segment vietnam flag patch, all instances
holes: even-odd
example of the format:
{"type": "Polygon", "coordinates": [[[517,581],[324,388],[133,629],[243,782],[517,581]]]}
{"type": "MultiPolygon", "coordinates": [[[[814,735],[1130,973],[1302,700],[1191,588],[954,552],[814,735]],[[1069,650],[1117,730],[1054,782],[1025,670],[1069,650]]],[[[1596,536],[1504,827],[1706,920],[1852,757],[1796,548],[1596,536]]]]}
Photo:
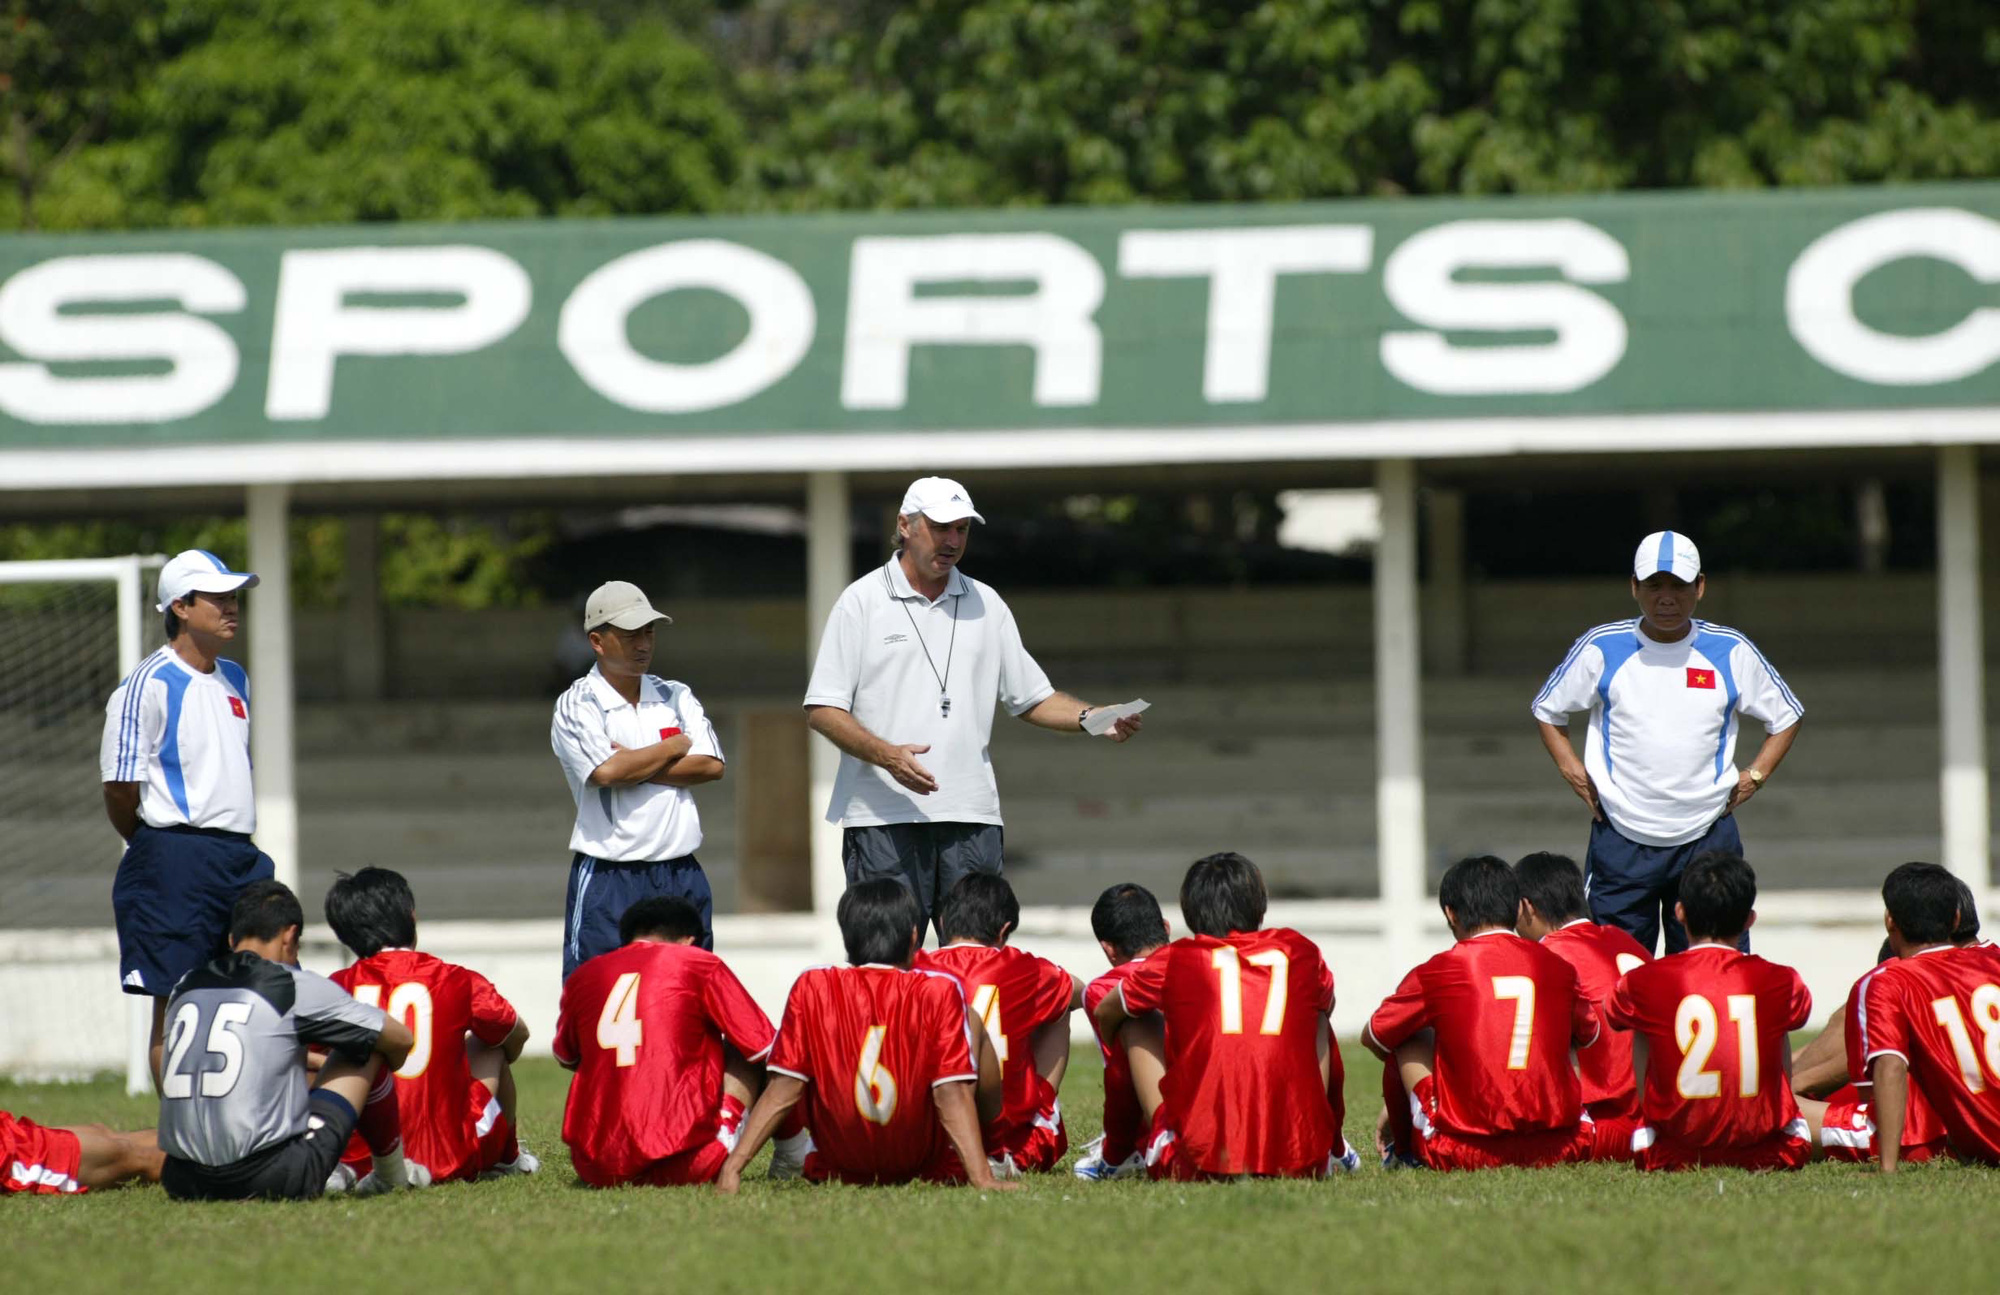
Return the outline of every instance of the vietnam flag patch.
{"type": "Polygon", "coordinates": [[[670,726],[668,727],[662,727],[659,731],[660,740],[666,740],[681,733],[681,729],[676,726],[670,726]]]}
{"type": "Polygon", "coordinates": [[[1712,690],[1716,687],[1715,674],[1714,670],[1689,667],[1686,672],[1686,687],[1692,689],[1705,689],[1712,690]]]}
{"type": "Polygon", "coordinates": [[[233,715],[239,719],[247,719],[247,712],[243,702],[239,697],[229,696],[228,701],[233,715]]]}

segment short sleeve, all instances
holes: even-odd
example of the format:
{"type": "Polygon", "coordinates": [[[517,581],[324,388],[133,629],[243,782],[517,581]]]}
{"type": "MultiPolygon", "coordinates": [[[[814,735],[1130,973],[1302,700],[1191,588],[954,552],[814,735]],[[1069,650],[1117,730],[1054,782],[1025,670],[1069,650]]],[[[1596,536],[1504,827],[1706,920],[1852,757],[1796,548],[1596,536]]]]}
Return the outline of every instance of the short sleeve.
{"type": "Polygon", "coordinates": [[[1298,956],[1308,961],[1307,972],[1311,979],[1307,982],[1316,1010],[1330,1013],[1335,1001],[1335,984],[1333,974],[1330,967],[1316,945],[1300,936],[1298,956]]]}
{"type": "Polygon", "coordinates": [[[1812,996],[1802,977],[1794,969],[1790,975],[1787,1030],[1798,1031],[1809,1023],[1813,1004],[1812,996]]]}
{"type": "Polygon", "coordinates": [[[1866,1087],[1873,1084],[1867,1066],[1867,1053],[1863,1033],[1862,1014],[1858,1009],[1861,1003],[1866,981],[1865,977],[1851,991],[1843,1009],[1842,1029],[1848,1077],[1848,1081],[1858,1087],[1866,1087]]]}
{"type": "Polygon", "coordinates": [[[1124,978],[1120,991],[1127,1015],[1137,1015],[1163,1008],[1168,966],[1172,956],[1173,944],[1156,951],[1124,978]]]}
{"type": "Polygon", "coordinates": [[[703,984],[703,1006],[710,1020],[734,1049],[750,1062],[762,1062],[772,1050],[775,1032],[767,1016],[751,997],[731,970],[718,959],[711,966],[703,984]]]}
{"type": "Polygon", "coordinates": [[[552,748],[575,794],[588,782],[590,775],[614,753],[603,713],[582,689],[571,688],[557,700],[552,722],[551,735],[552,748]]]}
{"type": "Polygon", "coordinates": [[[563,1065],[573,1067],[580,1062],[581,1054],[577,1032],[575,1007],[579,986],[584,982],[582,976],[574,975],[562,987],[558,1021],[552,1045],[553,1056],[563,1065]]]}
{"type": "Polygon", "coordinates": [[[1070,973],[1052,961],[1037,957],[1034,959],[1036,972],[1035,989],[1031,1003],[1027,1007],[1028,1028],[1034,1028],[1062,1018],[1068,1014],[1074,994],[1074,979],[1070,973]]]}
{"type": "Polygon", "coordinates": [[[705,714],[705,710],[690,688],[679,684],[674,692],[673,707],[680,721],[679,727],[690,739],[689,755],[707,756],[720,761],[725,761],[716,730],[705,714]]]}
{"type": "Polygon", "coordinates": [[[107,703],[105,723],[100,750],[100,772],[102,782],[139,782],[145,780],[150,762],[163,743],[166,717],[165,689],[150,687],[150,676],[141,677],[138,671],[114,692],[107,703]]]}
{"type": "Polygon", "coordinates": [[[1587,1048],[1596,1043],[1602,1032],[1603,1027],[1596,1004],[1575,985],[1572,1000],[1571,1041],[1579,1049],[1587,1048]]]}
{"type": "Polygon", "coordinates": [[[767,1059],[767,1069],[806,1082],[812,1081],[811,1060],[808,1033],[811,1027],[811,998],[809,984],[812,973],[808,972],[797,980],[789,992],[767,1059]]]}
{"type": "Polygon", "coordinates": [[[374,1050],[388,1019],[381,1009],[363,1004],[325,978],[306,972],[293,971],[296,990],[293,1012],[297,1037],[302,1043],[317,1043],[354,1061],[362,1061],[374,1050]]]}
{"type": "Polygon", "coordinates": [[[1531,708],[1537,720],[1558,726],[1566,724],[1570,714],[1589,709],[1593,702],[1596,688],[1604,668],[1603,651],[1591,642],[1592,633],[1578,639],[1535,697],[1531,708]]]}
{"type": "Polygon", "coordinates": [[[971,1027],[962,986],[955,978],[934,974],[926,977],[927,1009],[924,1018],[935,1035],[938,1061],[937,1076],[931,1087],[947,1083],[977,1080],[977,1069],[973,1061],[971,1027]]]}
{"type": "Polygon", "coordinates": [[[1877,1055],[1892,1054],[1909,1060],[1908,1024],[1893,978],[1871,973],[1865,980],[1861,995],[1861,1047],[1863,1066],[1862,1075],[1869,1075],[1868,1066],[1877,1055]]]}
{"type": "Polygon", "coordinates": [[[1603,1018],[1606,1024],[1615,1029],[1636,1030],[1640,1028],[1641,1022],[1635,996],[1629,974],[1620,977],[1603,1004],[1603,1018]]]}
{"type": "Polygon", "coordinates": [[[844,595],[836,603],[824,627],[803,705],[808,706],[826,705],[852,711],[860,684],[864,611],[857,597],[844,595]]]}
{"type": "Polygon", "coordinates": [[[1776,733],[1790,728],[1802,718],[1803,708],[1786,684],[1757,649],[1746,640],[1740,640],[1730,653],[1730,668],[1739,688],[1739,710],[1761,721],[1769,732],[1776,733]]]}
{"type": "MultiPolygon", "coordinates": [[[[1013,716],[1021,715],[1050,696],[1054,689],[1046,673],[1028,652],[1012,612],[1002,603],[1003,614],[1000,619],[997,649],[999,656],[998,702],[1013,716]]],[[[982,591],[983,595],[997,601],[995,597],[982,591]]]]}
{"type": "Polygon", "coordinates": [[[471,1032],[488,1046],[498,1046],[506,1040],[517,1022],[518,1014],[513,1006],[488,979],[476,972],[468,970],[464,973],[469,977],[471,1032]]]}
{"type": "Polygon", "coordinates": [[[1409,972],[1392,995],[1383,1002],[1371,1017],[1366,1028],[1375,1041],[1385,1048],[1393,1049],[1430,1023],[1430,1015],[1419,969],[1409,972]]]}

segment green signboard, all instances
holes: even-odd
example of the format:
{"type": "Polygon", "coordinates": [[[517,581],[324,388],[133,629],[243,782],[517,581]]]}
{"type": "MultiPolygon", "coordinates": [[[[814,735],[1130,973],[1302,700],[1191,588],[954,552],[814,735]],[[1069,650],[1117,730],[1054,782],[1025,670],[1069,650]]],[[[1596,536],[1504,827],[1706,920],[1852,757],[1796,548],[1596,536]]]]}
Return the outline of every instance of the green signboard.
{"type": "Polygon", "coordinates": [[[723,219],[655,219],[0,238],[0,485],[53,484],[80,456],[115,451],[128,463],[204,445],[260,452],[263,474],[358,471],[341,447],[412,451],[407,465],[362,476],[477,474],[572,446],[703,447],[698,467],[790,465],[803,444],[823,467],[893,462],[914,433],[963,433],[990,463],[1057,452],[1081,462],[1122,433],[1183,445],[1322,435],[1321,455],[1419,453],[1439,426],[1456,452],[1532,447],[1519,430],[1566,418],[1616,447],[1618,425],[1667,427],[1831,411],[1958,411],[2000,406],[2000,183],[1818,191],[723,219]]]}

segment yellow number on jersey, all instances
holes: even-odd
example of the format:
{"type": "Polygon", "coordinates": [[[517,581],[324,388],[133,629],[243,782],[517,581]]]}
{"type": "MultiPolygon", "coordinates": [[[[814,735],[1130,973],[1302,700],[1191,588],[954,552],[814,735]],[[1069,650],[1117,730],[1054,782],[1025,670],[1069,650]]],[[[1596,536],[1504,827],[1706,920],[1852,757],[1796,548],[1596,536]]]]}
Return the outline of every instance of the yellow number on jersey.
{"type": "MultiPolygon", "coordinates": [[[[1720,1072],[1706,1069],[1719,1037],[1719,1023],[1713,1002],[1701,995],[1688,995],[1677,1007],[1675,1018],[1675,1039],[1684,1056],[1675,1081],[1678,1094],[1685,1099],[1708,1099],[1720,1096],[1721,1089],[1720,1072]]],[[[1754,995],[1729,995],[1726,1010],[1738,1033],[1739,1097],[1757,1097],[1761,1087],[1760,1058],[1756,1027],[1756,1001],[1754,995]]]]}
{"type": "Polygon", "coordinates": [[[868,1029],[860,1052],[854,1084],[854,1096],[857,1109],[864,1119],[879,1125],[886,1125],[892,1120],[898,1103],[898,1089],[894,1077],[880,1061],[886,1027],[872,1024],[868,1029]]]}
{"type": "Polygon", "coordinates": [[[641,977],[639,972],[626,972],[618,977],[601,1011],[596,1033],[597,1043],[602,1049],[615,1050],[615,1063],[620,1069],[636,1064],[636,1054],[643,1041],[643,1022],[637,1017],[637,1001],[641,977]]]}
{"type": "Polygon", "coordinates": [[[1938,998],[1932,1004],[1935,1018],[1951,1039],[1961,1078],[1968,1092],[1976,1094],[1985,1091],[1989,1074],[1995,1083],[2000,1083],[2000,986],[1982,983],[1969,997],[1975,1022],[1982,1034],[1982,1048],[1975,1049],[1963,1014],[1956,999],[1950,996],[1938,998]],[[1984,1070],[1981,1065],[1981,1051],[1984,1059],[1984,1070]]]}
{"type": "Polygon", "coordinates": [[[1511,1000],[1514,1004],[1514,1019],[1510,1036],[1507,1068],[1511,1070],[1525,1070],[1528,1065],[1532,1038],[1536,996],[1534,980],[1526,976],[1497,976],[1492,978],[1492,990],[1497,1001],[1511,1000]]]}
{"type": "Polygon", "coordinates": [[[414,1037],[414,1043],[404,1063],[394,1072],[398,1078],[413,1079],[425,1073],[432,1055],[434,1002],[426,986],[415,981],[398,985],[390,992],[386,1006],[383,1002],[383,987],[379,985],[356,985],[352,992],[358,1003],[384,1010],[389,1016],[405,1020],[414,1037]]]}
{"type": "Polygon", "coordinates": [[[984,984],[977,987],[972,1004],[973,1012],[982,1022],[989,1037],[992,1041],[997,1059],[1004,1065],[1009,1057],[1008,1040],[1003,1028],[1001,1007],[996,985],[984,984]]]}
{"type": "Polygon", "coordinates": [[[1281,1031],[1288,999],[1289,957],[1279,949],[1261,951],[1241,960],[1235,948],[1225,946],[1212,951],[1212,964],[1220,976],[1221,1033],[1240,1035],[1243,1031],[1241,962],[1247,961],[1251,965],[1267,969],[1271,974],[1259,1033],[1266,1035],[1278,1035],[1281,1031]]]}

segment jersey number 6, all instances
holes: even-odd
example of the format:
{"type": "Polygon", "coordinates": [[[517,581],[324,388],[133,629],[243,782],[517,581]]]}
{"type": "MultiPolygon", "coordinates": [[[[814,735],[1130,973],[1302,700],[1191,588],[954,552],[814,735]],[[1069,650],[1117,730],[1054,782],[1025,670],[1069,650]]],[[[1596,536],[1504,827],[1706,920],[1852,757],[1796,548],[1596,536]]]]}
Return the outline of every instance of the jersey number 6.
{"type": "Polygon", "coordinates": [[[892,1073],[880,1062],[886,1027],[872,1024],[868,1029],[861,1048],[854,1083],[854,1096],[857,1109],[864,1119],[879,1125],[887,1125],[895,1115],[898,1099],[897,1085],[892,1073]]]}

